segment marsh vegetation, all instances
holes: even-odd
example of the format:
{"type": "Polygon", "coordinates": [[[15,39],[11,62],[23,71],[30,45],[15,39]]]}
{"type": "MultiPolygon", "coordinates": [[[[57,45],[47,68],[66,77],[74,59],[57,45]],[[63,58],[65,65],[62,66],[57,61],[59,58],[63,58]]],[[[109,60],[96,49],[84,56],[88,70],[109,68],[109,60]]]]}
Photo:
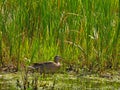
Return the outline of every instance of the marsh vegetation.
{"type": "Polygon", "coordinates": [[[36,89],[41,88],[51,89],[49,88],[56,89],[77,89],[89,89],[94,88],[98,89],[100,88],[105,89],[120,88],[120,11],[119,0],[0,0],[0,88],[7,90],[2,87],[11,88],[16,89],[17,86],[16,83],[20,85],[19,89],[25,89],[32,90],[34,86],[38,84],[36,89]],[[26,67],[32,64],[32,63],[41,62],[52,60],[55,55],[59,55],[65,60],[62,60],[62,66],[60,70],[55,74],[44,77],[37,75],[26,73],[26,67]],[[29,81],[30,85],[28,88],[24,83],[29,81]],[[10,81],[10,85],[6,83],[10,81]],[[64,88],[58,88],[62,86],[64,88]],[[34,83],[32,84],[32,80],[34,83]]]}

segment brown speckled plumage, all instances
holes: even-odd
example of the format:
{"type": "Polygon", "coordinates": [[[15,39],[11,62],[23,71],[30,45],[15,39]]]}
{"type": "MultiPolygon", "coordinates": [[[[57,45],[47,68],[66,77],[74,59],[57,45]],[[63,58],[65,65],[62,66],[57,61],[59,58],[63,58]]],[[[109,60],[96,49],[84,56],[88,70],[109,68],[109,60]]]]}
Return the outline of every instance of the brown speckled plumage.
{"type": "Polygon", "coordinates": [[[61,65],[59,61],[62,59],[58,56],[55,56],[54,58],[54,62],[50,61],[50,62],[36,63],[34,63],[30,66],[28,67],[34,70],[36,70],[41,73],[54,73],[58,71],[60,69],[61,65]]]}

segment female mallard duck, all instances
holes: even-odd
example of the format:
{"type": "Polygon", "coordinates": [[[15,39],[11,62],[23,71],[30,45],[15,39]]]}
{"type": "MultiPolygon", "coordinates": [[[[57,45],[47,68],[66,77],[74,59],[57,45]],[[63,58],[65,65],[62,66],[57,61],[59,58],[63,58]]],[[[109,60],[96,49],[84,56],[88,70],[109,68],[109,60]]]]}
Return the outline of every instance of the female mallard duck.
{"type": "Polygon", "coordinates": [[[33,63],[33,65],[28,67],[31,68],[31,69],[39,71],[41,73],[54,73],[58,70],[59,70],[61,66],[60,62],[59,62],[62,58],[58,56],[55,56],[54,58],[54,62],[50,61],[49,62],[37,63],[33,63]]]}

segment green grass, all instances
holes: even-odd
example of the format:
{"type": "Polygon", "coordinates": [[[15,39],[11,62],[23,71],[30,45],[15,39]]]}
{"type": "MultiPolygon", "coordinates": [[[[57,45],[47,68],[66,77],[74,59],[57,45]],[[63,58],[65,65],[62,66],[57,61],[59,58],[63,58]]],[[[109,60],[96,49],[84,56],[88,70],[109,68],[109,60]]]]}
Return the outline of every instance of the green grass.
{"type": "Polygon", "coordinates": [[[17,66],[22,62],[26,62],[25,59],[26,58],[30,59],[30,62],[25,64],[29,64],[33,62],[40,62],[45,61],[51,59],[56,55],[62,56],[65,60],[65,62],[72,63],[79,66],[79,68],[87,68],[93,70],[97,68],[99,70],[104,70],[108,68],[117,69],[120,65],[120,39],[119,28],[120,30],[119,7],[119,1],[117,0],[60,0],[23,0],[25,1],[17,0],[0,0],[0,34],[1,46],[0,51],[2,57],[0,61],[8,64],[12,61],[17,62],[17,66]]]}

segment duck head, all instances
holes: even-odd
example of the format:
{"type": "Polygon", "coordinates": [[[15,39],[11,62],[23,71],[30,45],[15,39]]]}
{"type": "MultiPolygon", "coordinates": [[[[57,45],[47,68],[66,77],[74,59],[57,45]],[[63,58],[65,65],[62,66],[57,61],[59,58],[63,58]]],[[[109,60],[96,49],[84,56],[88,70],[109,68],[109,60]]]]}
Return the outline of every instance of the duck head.
{"type": "Polygon", "coordinates": [[[60,59],[61,60],[63,59],[59,56],[55,56],[54,58],[54,62],[57,63],[59,63],[60,59]]]}

